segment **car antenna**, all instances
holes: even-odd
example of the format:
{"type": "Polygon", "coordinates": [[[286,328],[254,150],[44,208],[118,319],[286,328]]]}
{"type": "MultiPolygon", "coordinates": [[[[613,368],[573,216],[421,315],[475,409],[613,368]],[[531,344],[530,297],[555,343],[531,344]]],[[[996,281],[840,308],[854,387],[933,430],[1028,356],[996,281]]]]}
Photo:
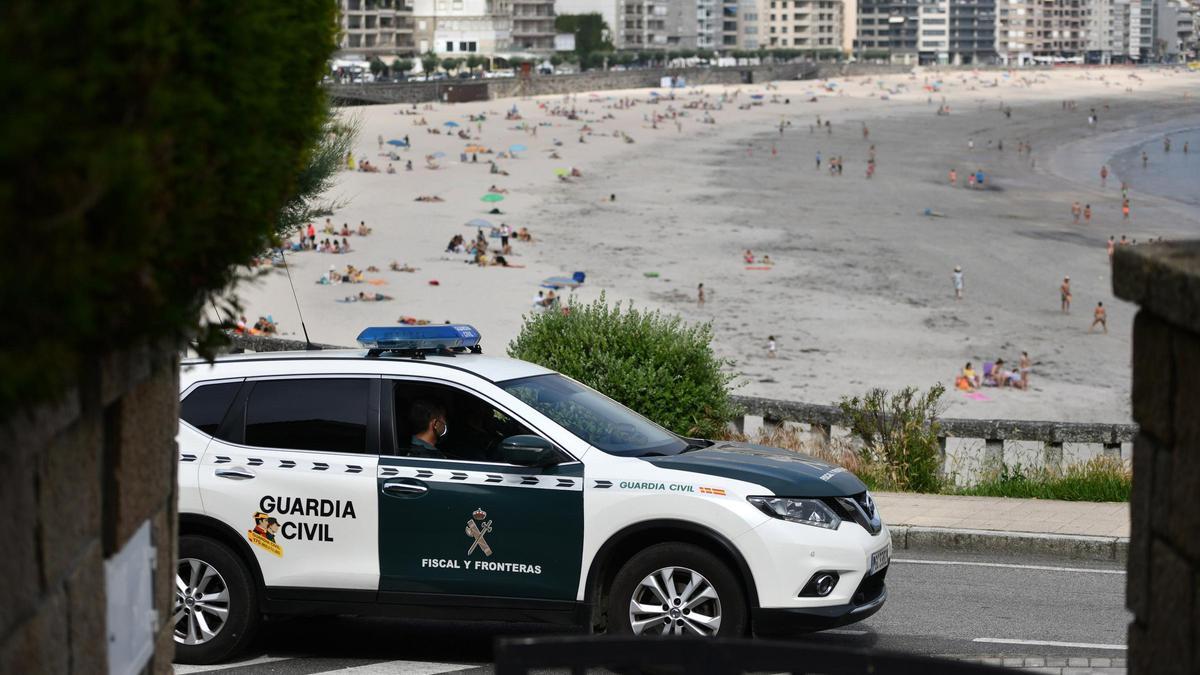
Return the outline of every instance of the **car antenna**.
{"type": "Polygon", "coordinates": [[[285,270],[300,320],[305,339],[306,346],[306,350],[315,350],[309,338],[292,279],[283,246],[279,248],[282,262],[283,261],[285,270]]]}

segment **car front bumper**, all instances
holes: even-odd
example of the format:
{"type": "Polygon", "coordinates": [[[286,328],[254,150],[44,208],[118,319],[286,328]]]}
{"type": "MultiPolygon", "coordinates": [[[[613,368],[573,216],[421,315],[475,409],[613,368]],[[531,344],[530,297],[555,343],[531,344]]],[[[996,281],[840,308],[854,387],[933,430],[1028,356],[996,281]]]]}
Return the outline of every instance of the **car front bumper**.
{"type": "Polygon", "coordinates": [[[778,636],[829,629],[861,621],[875,614],[886,602],[888,595],[884,578],[889,568],[885,568],[865,578],[856,590],[850,602],[844,604],[798,608],[755,608],[752,612],[752,631],[759,636],[778,636]]]}

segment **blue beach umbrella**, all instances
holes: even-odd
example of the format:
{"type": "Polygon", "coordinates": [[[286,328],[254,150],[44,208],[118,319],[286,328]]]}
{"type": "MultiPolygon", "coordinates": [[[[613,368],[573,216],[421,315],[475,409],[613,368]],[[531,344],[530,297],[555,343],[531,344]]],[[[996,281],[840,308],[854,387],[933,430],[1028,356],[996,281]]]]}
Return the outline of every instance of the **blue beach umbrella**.
{"type": "Polygon", "coordinates": [[[467,226],[483,229],[484,228],[490,228],[494,227],[489,221],[482,219],[477,218],[471,220],[466,223],[467,226]]]}
{"type": "Polygon", "coordinates": [[[402,139],[392,139],[387,141],[387,144],[397,147],[407,147],[408,144],[402,139]]]}
{"type": "Polygon", "coordinates": [[[448,121],[444,123],[444,126],[449,127],[456,127],[460,126],[459,123],[452,121],[448,121]]]}
{"type": "Polygon", "coordinates": [[[432,153],[430,156],[433,158],[440,158],[445,157],[445,153],[440,151],[438,152],[432,153]]]}
{"type": "Polygon", "coordinates": [[[515,144],[509,147],[510,152],[523,152],[527,150],[526,146],[519,144],[515,144]]]}
{"type": "Polygon", "coordinates": [[[764,98],[764,95],[760,94],[752,94],[750,98],[754,100],[760,100],[764,98]]]}

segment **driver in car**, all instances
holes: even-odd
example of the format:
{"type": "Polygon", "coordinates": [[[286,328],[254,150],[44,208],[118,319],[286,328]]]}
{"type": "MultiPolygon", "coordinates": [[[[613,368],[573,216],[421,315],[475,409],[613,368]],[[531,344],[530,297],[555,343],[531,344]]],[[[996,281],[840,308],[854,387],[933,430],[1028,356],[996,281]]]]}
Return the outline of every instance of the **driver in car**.
{"type": "Polygon", "coordinates": [[[414,432],[410,439],[411,449],[409,455],[418,457],[445,459],[444,453],[437,448],[438,441],[448,432],[445,409],[440,405],[429,400],[417,400],[412,403],[409,412],[409,422],[414,432]]]}

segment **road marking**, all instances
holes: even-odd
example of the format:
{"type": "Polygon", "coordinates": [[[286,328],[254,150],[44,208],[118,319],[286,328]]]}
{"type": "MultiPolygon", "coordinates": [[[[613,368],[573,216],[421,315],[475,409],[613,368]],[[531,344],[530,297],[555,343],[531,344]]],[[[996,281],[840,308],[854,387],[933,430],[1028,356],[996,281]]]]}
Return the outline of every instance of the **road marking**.
{"type": "MultiPolygon", "coordinates": [[[[397,673],[404,673],[408,675],[435,675],[480,667],[478,665],[439,663],[400,660],[336,669],[323,672],[344,675],[393,675],[397,673]]],[[[321,675],[319,672],[312,675],[321,675]]]]}
{"type": "Polygon", "coordinates": [[[1059,647],[1106,650],[1127,650],[1127,645],[1049,641],[993,638],[975,638],[972,642],[983,643],[1059,647]]]}
{"type": "Polygon", "coordinates": [[[1020,569],[1045,571],[1126,575],[1126,570],[1119,570],[1050,566],[984,562],[913,559],[898,559],[892,558],[891,563],[898,563],[936,565],[969,566],[1020,569]]]}
{"type": "Polygon", "coordinates": [[[294,657],[282,657],[263,656],[248,660],[211,665],[196,665],[174,664],[173,668],[176,675],[188,675],[223,669],[245,666],[251,666],[286,660],[294,657]]]}

